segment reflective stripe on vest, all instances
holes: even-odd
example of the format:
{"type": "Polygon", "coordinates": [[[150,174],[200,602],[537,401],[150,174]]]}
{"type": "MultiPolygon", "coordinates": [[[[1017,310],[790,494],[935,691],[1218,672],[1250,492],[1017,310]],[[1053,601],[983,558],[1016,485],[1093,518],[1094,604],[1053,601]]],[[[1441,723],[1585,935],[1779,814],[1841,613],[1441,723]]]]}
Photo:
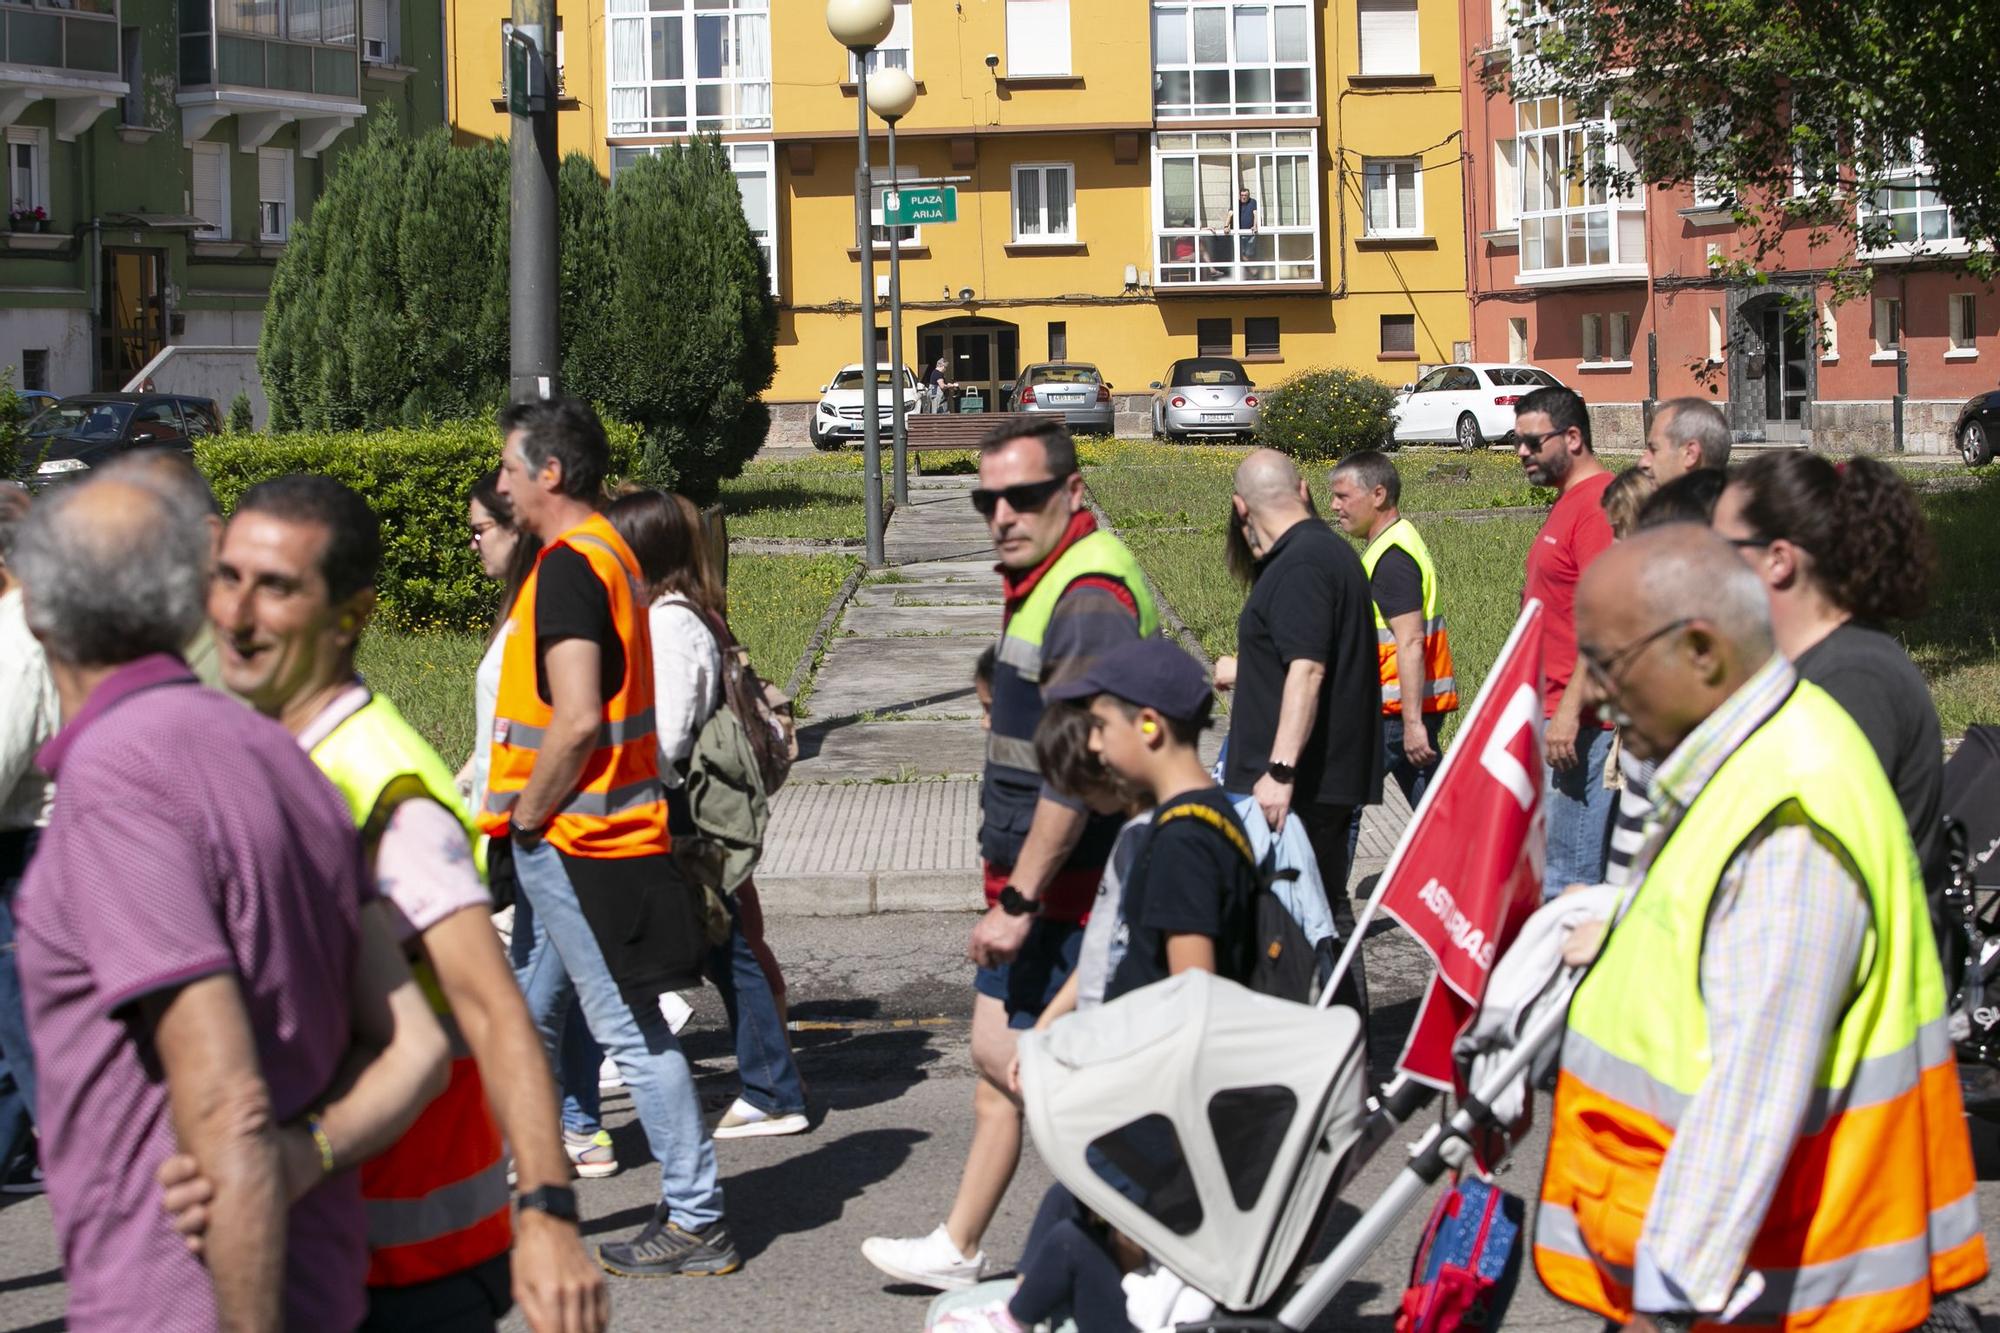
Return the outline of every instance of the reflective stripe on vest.
{"type": "Polygon", "coordinates": [[[1868,743],[1845,712],[1814,685],[1801,681],[1787,701],[1722,764],[1661,847],[1634,899],[1571,1003],[1535,1238],[1536,1269],[1555,1295],[1618,1321],[1628,1318],[1638,1242],[1674,1132],[1709,1073],[1709,1023],[1700,988],[1700,959],[1711,899],[1734,855],[1775,813],[1792,808],[1842,848],[1861,874],[1873,921],[1851,1000],[1822,1060],[1813,1100],[1746,1260],[1764,1286],[1742,1319],[1779,1328],[1863,1332],[1922,1324],[1934,1294],[1968,1285],[1986,1272],[1969,1144],[1944,1014],[1945,996],[1919,872],[1903,815],[1868,743]]]}
{"type": "Polygon", "coordinates": [[[511,812],[528,782],[554,712],[539,694],[534,622],[541,561],[560,544],[582,557],[602,584],[625,663],[624,677],[616,694],[603,701],[599,729],[571,795],[561,803],[543,833],[549,843],[565,853],[585,858],[612,859],[660,854],[668,850],[665,795],[659,776],[649,624],[637,561],[604,516],[595,514],[546,545],[516,598],[502,655],[501,682],[495,710],[487,793],[478,817],[479,827],[492,836],[506,836],[511,812]]]}
{"type": "MultiPolygon", "coordinates": [[[[512,1245],[504,1142],[486,1100],[479,1071],[469,1055],[427,958],[419,958],[412,968],[425,995],[451,1037],[454,1057],[447,1089],[430,1103],[399,1141],[360,1169],[367,1210],[371,1286],[407,1286],[458,1273],[505,1252],[512,1245]]],[[[395,804],[410,797],[431,799],[454,813],[471,839],[477,835],[461,810],[451,772],[385,696],[376,695],[313,748],[311,758],[340,791],[355,822],[368,836],[379,836],[395,804]]]]}
{"type": "MultiPolygon", "coordinates": [[[[1421,578],[1425,668],[1424,714],[1435,714],[1455,711],[1459,704],[1445,618],[1441,611],[1438,580],[1430,553],[1418,530],[1406,519],[1400,518],[1368,545],[1362,556],[1363,567],[1372,582],[1377,563],[1391,549],[1403,549],[1417,565],[1421,578]]],[[[1395,636],[1381,610],[1371,596],[1370,603],[1377,634],[1379,675],[1383,696],[1383,716],[1393,717],[1401,713],[1402,698],[1395,636]]]]}

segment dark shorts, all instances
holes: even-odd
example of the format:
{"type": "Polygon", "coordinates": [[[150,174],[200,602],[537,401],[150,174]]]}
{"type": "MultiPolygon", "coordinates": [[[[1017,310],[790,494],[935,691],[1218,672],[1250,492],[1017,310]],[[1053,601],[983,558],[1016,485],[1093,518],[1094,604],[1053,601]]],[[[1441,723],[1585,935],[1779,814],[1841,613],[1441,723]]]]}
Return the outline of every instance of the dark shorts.
{"type": "Polygon", "coordinates": [[[369,1287],[369,1311],[358,1333],[417,1333],[489,1333],[512,1306],[510,1255],[502,1254],[462,1271],[437,1280],[406,1287],[369,1287]]]}
{"type": "Polygon", "coordinates": [[[1084,931],[1082,926],[1037,918],[1022,949],[1012,962],[995,967],[977,966],[974,981],[976,993],[1001,1001],[1005,1005],[1010,1029],[1029,1030],[1076,968],[1084,931]]]}

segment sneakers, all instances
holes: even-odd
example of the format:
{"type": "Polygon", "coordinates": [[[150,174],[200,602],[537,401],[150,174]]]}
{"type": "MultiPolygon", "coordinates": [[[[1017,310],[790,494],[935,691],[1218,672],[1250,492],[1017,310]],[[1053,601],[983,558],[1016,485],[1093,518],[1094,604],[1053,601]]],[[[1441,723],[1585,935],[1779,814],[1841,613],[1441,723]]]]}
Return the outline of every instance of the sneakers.
{"type": "Polygon", "coordinates": [[[765,1112],[739,1097],[718,1121],[713,1131],[713,1138],[725,1139],[789,1135],[804,1132],[809,1128],[809,1119],[804,1112],[774,1114],[765,1112]]]}
{"type": "Polygon", "coordinates": [[[680,993],[669,991],[659,995],[659,1008],[666,1019],[673,1034],[678,1036],[692,1018],[694,1012],[690,1004],[680,993]]]}
{"type": "Polygon", "coordinates": [[[741,1268],[741,1259],[724,1221],[716,1221],[700,1231],[691,1232],[668,1220],[662,1207],[630,1243],[606,1243],[597,1249],[600,1265],[613,1275],[641,1278],[725,1275],[741,1268]]]}
{"type": "Polygon", "coordinates": [[[619,1168],[612,1142],[608,1132],[601,1130],[590,1136],[565,1129],[563,1133],[564,1146],[578,1176],[587,1179],[603,1178],[615,1173],[619,1168]]]}
{"type": "Polygon", "coordinates": [[[613,1091],[624,1087],[622,1074],[614,1059],[607,1055],[601,1063],[598,1078],[600,1091],[613,1091]]]}
{"type": "Polygon", "coordinates": [[[985,1261],[983,1249],[969,1257],[961,1255],[942,1224],[926,1237],[909,1239],[869,1238],[861,1245],[864,1257],[885,1274],[901,1282],[937,1290],[958,1290],[976,1285],[985,1261]]]}
{"type": "Polygon", "coordinates": [[[43,1172],[39,1165],[20,1167],[0,1185],[0,1193],[12,1195],[26,1195],[39,1194],[45,1191],[43,1172]]]}

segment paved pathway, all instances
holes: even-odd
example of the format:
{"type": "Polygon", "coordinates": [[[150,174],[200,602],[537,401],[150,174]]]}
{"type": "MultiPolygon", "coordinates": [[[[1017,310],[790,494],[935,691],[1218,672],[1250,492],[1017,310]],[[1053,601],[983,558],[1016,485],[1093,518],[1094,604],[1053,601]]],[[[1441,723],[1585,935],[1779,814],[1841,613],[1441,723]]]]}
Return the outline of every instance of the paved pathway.
{"type": "MultiPolygon", "coordinates": [[[[837,625],[814,681],[800,732],[801,759],[777,801],[757,883],[767,910],[776,914],[840,915],[873,912],[973,909],[980,905],[978,780],[985,743],[971,678],[976,658],[999,632],[1001,597],[985,526],[968,501],[974,477],[912,477],[910,503],[898,509],[885,537],[889,569],[866,577],[837,625]]],[[[1380,870],[1409,814],[1392,786],[1388,803],[1367,812],[1355,875],[1380,870]]]]}

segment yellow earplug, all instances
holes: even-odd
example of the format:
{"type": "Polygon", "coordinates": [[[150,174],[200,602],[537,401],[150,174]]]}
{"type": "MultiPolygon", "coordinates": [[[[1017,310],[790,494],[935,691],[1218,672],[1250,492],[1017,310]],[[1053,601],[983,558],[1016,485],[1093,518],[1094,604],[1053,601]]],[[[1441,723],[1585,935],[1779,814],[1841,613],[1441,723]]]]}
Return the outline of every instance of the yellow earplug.
{"type": "Polygon", "coordinates": [[[1158,727],[1156,723],[1150,720],[1140,722],[1140,729],[1142,733],[1147,736],[1152,736],[1158,733],[1158,727]]]}

